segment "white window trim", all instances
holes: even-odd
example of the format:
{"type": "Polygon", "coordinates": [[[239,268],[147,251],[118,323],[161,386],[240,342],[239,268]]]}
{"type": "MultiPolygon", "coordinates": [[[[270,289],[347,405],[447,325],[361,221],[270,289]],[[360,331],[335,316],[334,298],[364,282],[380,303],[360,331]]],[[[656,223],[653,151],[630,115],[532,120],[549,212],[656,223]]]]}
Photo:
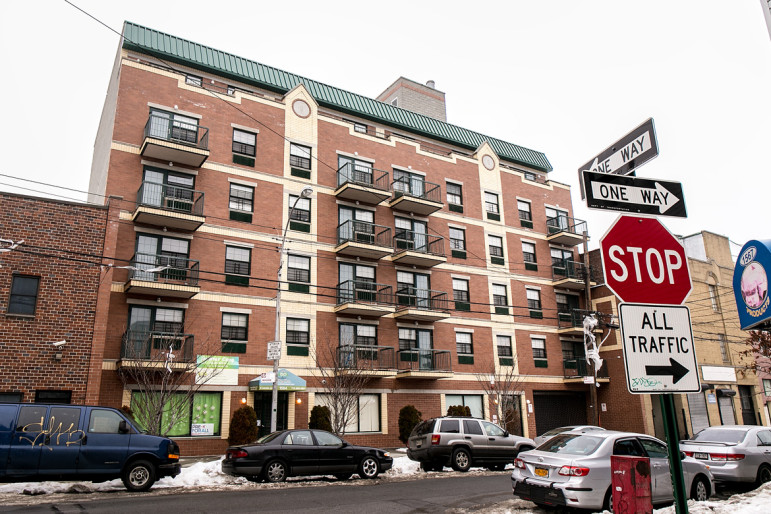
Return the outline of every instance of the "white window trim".
{"type": "Polygon", "coordinates": [[[373,164],[377,161],[373,158],[363,157],[355,153],[351,153],[338,150],[337,149],[336,154],[340,156],[348,157],[353,159],[371,163],[373,164]]]}
{"type": "Polygon", "coordinates": [[[451,223],[449,223],[447,224],[448,228],[452,228],[465,231],[467,230],[467,226],[465,225],[458,225],[451,223]]]}
{"type": "Polygon", "coordinates": [[[470,276],[460,275],[455,274],[451,274],[451,278],[454,279],[465,280],[470,282],[470,276]]]}
{"type": "Polygon", "coordinates": [[[394,164],[391,165],[392,169],[402,171],[407,173],[411,173],[423,176],[425,178],[427,173],[416,170],[409,168],[411,167],[406,167],[394,164]]]}
{"type": "MultiPolygon", "coordinates": [[[[318,147],[317,143],[310,143],[303,140],[296,139],[284,136],[284,138],[287,142],[287,144],[292,143],[299,145],[304,146],[311,148],[316,148],[318,147]]],[[[311,161],[315,160],[312,155],[311,157],[311,161]]]]}
{"type": "Polygon", "coordinates": [[[445,183],[447,183],[461,186],[461,187],[465,184],[461,181],[460,181],[453,179],[445,178],[445,183]]]}
{"type": "Polygon", "coordinates": [[[248,181],[229,177],[227,182],[234,184],[248,187],[252,187],[256,189],[258,188],[258,183],[248,181]]]}
{"type": "Polygon", "coordinates": [[[534,286],[525,286],[525,289],[528,290],[534,290],[539,292],[540,294],[541,288],[542,287],[534,286]]]}
{"type": "Polygon", "coordinates": [[[254,312],[251,309],[247,309],[227,307],[220,307],[220,313],[242,314],[250,315],[254,312]]]}
{"type": "Polygon", "coordinates": [[[157,104],[152,102],[148,102],[147,105],[152,108],[158,109],[193,118],[201,120],[203,115],[199,114],[181,110],[176,107],[171,107],[160,104],[157,104]]]}
{"type": "Polygon", "coordinates": [[[254,128],[241,125],[233,123],[231,123],[231,127],[238,130],[249,132],[256,134],[259,134],[259,129],[254,128]]]}
{"type": "Polygon", "coordinates": [[[528,243],[536,245],[537,243],[537,241],[525,238],[520,238],[521,242],[526,243],[528,243]]]}
{"type": "Polygon", "coordinates": [[[223,240],[223,244],[227,246],[231,246],[251,249],[254,248],[254,244],[226,240],[223,240]]]}
{"type": "Polygon", "coordinates": [[[474,329],[465,328],[461,328],[455,327],[454,330],[454,332],[459,333],[468,333],[472,334],[474,333],[474,329]]]}

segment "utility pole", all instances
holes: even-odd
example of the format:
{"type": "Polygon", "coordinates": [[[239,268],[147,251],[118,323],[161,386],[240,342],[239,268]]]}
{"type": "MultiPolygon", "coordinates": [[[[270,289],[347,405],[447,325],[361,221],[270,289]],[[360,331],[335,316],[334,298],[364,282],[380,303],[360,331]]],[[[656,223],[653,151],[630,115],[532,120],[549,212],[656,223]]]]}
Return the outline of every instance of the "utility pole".
{"type": "MultiPolygon", "coordinates": [[[[594,359],[587,359],[588,371],[593,383],[589,384],[592,419],[592,424],[599,427],[599,412],[597,388],[597,371],[594,359]]],[[[589,263],[588,234],[588,228],[585,224],[583,234],[583,258],[585,286],[584,290],[586,310],[591,312],[591,280],[589,263]]],[[[583,324],[585,328],[584,339],[585,352],[587,348],[587,341],[590,336],[594,337],[591,332],[587,332],[587,325],[583,324]]],[[[597,349],[599,357],[599,348],[595,340],[594,347],[597,349]]],[[[593,326],[588,330],[593,330],[593,326]]]]}

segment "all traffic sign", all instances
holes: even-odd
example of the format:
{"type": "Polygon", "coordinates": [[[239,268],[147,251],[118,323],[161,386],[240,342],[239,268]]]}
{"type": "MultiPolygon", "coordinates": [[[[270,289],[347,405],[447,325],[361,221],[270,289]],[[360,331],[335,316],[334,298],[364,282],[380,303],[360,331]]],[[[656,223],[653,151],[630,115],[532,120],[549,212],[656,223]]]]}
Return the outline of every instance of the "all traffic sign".
{"type": "Polygon", "coordinates": [[[619,307],[619,313],[628,389],[630,393],[641,394],[664,393],[697,392],[701,390],[698,374],[689,308],[684,306],[649,304],[621,303],[619,307]]]}
{"type": "Polygon", "coordinates": [[[682,185],[676,182],[583,171],[583,178],[586,189],[586,199],[588,208],[644,214],[680,217],[687,218],[683,194],[682,185]]]}
{"type": "Polygon", "coordinates": [[[600,241],[600,246],[603,266],[607,286],[624,302],[667,304],[681,305],[690,293],[692,287],[687,259],[683,245],[655,218],[621,215],[616,220],[600,241]]]}

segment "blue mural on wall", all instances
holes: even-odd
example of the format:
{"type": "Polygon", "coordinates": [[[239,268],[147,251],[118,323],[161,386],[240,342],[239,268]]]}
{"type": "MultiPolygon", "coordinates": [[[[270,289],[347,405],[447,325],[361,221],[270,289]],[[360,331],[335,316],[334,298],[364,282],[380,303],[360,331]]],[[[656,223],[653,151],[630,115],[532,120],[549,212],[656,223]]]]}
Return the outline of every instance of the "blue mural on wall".
{"type": "Polygon", "coordinates": [[[771,240],[751,240],[744,245],[735,266],[733,280],[733,287],[741,326],[743,330],[771,328],[771,308],[769,308],[768,283],[769,274],[767,270],[771,270],[771,240]]]}

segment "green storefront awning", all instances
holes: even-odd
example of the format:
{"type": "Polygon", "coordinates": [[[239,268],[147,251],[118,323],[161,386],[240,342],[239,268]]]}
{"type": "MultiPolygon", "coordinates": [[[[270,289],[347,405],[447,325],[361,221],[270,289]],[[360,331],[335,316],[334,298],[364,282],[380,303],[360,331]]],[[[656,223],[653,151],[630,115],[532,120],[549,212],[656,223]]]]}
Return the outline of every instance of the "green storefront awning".
{"type": "MultiPolygon", "coordinates": [[[[283,368],[278,370],[278,391],[306,391],[306,381],[291,372],[283,368]]],[[[269,391],[273,389],[273,384],[269,382],[262,382],[259,376],[249,381],[249,391],[269,391]]]]}

